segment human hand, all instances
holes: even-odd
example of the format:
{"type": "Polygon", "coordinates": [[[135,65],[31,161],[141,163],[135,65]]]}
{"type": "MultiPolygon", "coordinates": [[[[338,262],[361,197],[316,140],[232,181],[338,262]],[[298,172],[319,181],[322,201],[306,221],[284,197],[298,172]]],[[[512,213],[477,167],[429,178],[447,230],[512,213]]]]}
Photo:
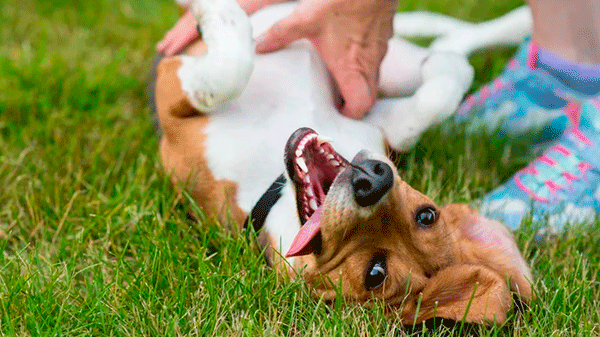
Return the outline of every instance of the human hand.
{"type": "Polygon", "coordinates": [[[192,42],[198,39],[200,35],[197,29],[197,23],[190,9],[188,9],[175,25],[156,46],[156,51],[163,54],[166,56],[172,56],[176,54],[186,47],[192,42]]]}
{"type": "Polygon", "coordinates": [[[357,119],[362,118],[373,105],[377,96],[377,85],[379,74],[379,67],[387,50],[387,43],[393,32],[392,22],[398,0],[303,0],[290,16],[277,23],[258,39],[256,48],[258,53],[266,53],[280,49],[297,39],[306,38],[311,41],[319,52],[337,84],[343,100],[341,111],[345,116],[357,119]]]}
{"type": "MultiPolygon", "coordinates": [[[[178,53],[194,41],[200,38],[197,28],[198,24],[193,15],[190,9],[188,9],[175,25],[156,46],[156,51],[163,54],[166,56],[172,56],[178,53]]],[[[288,0],[238,0],[238,2],[244,11],[249,15],[264,7],[271,4],[283,2],[288,0]]]]}
{"type": "Polygon", "coordinates": [[[238,2],[244,11],[249,15],[250,15],[263,8],[269,5],[288,1],[290,0],[238,0],[238,2]]]}

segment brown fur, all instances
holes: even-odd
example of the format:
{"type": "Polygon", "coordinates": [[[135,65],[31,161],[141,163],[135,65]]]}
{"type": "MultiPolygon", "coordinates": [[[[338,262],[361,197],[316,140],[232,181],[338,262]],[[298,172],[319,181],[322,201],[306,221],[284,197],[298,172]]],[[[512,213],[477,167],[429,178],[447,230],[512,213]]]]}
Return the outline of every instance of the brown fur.
{"type": "Polygon", "coordinates": [[[202,131],[210,121],[209,117],[195,110],[190,104],[182,89],[176,73],[181,64],[178,57],[164,58],[157,66],[156,105],[161,127],[164,135],[160,143],[160,152],[164,168],[171,174],[173,183],[178,187],[183,183],[183,187],[189,190],[193,198],[204,211],[213,216],[223,224],[242,223],[247,215],[237,206],[236,199],[237,186],[234,182],[223,180],[216,180],[208,168],[204,155],[204,145],[206,137],[202,131]]]}

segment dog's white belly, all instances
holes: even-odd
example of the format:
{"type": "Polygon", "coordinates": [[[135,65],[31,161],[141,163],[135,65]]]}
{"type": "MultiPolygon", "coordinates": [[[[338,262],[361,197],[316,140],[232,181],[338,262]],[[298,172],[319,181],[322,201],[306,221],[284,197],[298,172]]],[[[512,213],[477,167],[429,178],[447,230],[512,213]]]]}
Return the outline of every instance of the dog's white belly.
{"type": "Polygon", "coordinates": [[[249,212],[254,205],[270,185],[284,170],[283,156],[285,144],[292,133],[300,127],[311,127],[321,134],[333,138],[332,142],[338,152],[347,158],[351,158],[362,149],[384,153],[384,143],[382,133],[372,125],[342,117],[334,107],[331,83],[326,68],[313,47],[307,42],[299,41],[276,53],[256,56],[254,69],[247,86],[241,96],[218,107],[211,115],[211,121],[203,131],[207,136],[206,157],[211,171],[216,179],[225,179],[238,183],[237,201],[242,210],[249,212]]]}

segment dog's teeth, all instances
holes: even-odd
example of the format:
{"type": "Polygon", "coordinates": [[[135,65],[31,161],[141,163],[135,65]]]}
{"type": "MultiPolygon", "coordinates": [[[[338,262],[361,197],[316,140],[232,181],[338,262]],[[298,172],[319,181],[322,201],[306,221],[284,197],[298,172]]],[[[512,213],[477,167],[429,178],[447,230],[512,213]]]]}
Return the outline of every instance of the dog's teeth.
{"type": "Polygon", "coordinates": [[[327,154],[326,158],[329,160],[333,160],[335,157],[331,154],[327,154]]]}
{"type": "Polygon", "coordinates": [[[317,140],[319,146],[323,144],[324,143],[329,143],[333,140],[329,138],[321,135],[318,135],[316,136],[317,140]]]}
{"type": "Polygon", "coordinates": [[[310,184],[310,179],[309,175],[306,175],[304,179],[304,182],[308,184],[310,184]]]}
{"type": "Polygon", "coordinates": [[[340,165],[340,163],[336,160],[331,160],[330,163],[331,165],[336,167],[340,165]]]}
{"type": "Polygon", "coordinates": [[[315,199],[311,199],[309,203],[310,207],[314,210],[316,211],[318,208],[318,207],[317,203],[315,199]]]}
{"type": "Polygon", "coordinates": [[[297,149],[295,152],[295,153],[297,157],[301,157],[303,152],[302,151],[301,149],[297,149]]]}
{"type": "Polygon", "coordinates": [[[306,190],[306,194],[310,197],[314,197],[314,192],[312,188],[312,187],[309,186],[306,190]]]}
{"type": "Polygon", "coordinates": [[[300,157],[301,158],[296,158],[296,162],[297,164],[304,173],[308,173],[308,168],[306,164],[304,159],[300,157]]]}
{"type": "Polygon", "coordinates": [[[319,153],[324,154],[325,152],[325,150],[321,148],[319,149],[319,153]]]}
{"type": "Polygon", "coordinates": [[[317,136],[314,134],[310,134],[301,140],[298,147],[302,149],[303,149],[307,142],[311,140],[313,138],[317,136]]]}

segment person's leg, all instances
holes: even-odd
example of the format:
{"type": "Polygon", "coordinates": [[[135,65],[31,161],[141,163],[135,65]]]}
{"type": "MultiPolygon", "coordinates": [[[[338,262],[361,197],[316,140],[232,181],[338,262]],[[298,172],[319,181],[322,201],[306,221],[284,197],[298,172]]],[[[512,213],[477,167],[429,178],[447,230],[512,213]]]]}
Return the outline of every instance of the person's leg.
{"type": "Polygon", "coordinates": [[[551,141],[555,143],[540,157],[518,172],[508,181],[483,198],[481,205],[482,213],[505,222],[512,229],[518,228],[524,218],[531,215],[534,221],[540,221],[554,229],[560,229],[566,224],[590,223],[600,212],[600,111],[600,104],[597,100],[600,95],[600,3],[595,0],[530,0],[533,20],[533,34],[531,40],[523,45],[515,60],[508,65],[503,76],[509,78],[509,82],[505,87],[490,86],[479,91],[471,101],[464,104],[461,111],[466,120],[479,121],[470,125],[487,126],[497,121],[496,127],[510,135],[530,135],[535,127],[544,129],[534,140],[538,142],[551,141]],[[490,87],[499,87],[495,92],[491,93],[490,87]]]}
{"type": "Polygon", "coordinates": [[[553,0],[536,0],[530,2],[534,20],[532,37],[539,47],[539,67],[544,69],[557,78],[568,87],[578,92],[588,95],[593,95],[600,92],[600,2],[587,0],[580,0],[569,2],[553,0]]]}
{"type": "Polygon", "coordinates": [[[600,64],[600,3],[596,0],[530,0],[529,5],[531,9],[533,20],[533,29],[532,38],[539,46],[551,52],[568,61],[586,64],[600,64]]]}
{"type": "Polygon", "coordinates": [[[529,135],[535,143],[545,143],[556,139],[573,122],[568,113],[572,110],[571,106],[591,97],[600,96],[600,3],[594,0],[576,0],[565,2],[558,0],[531,0],[530,4],[533,20],[533,37],[524,42],[503,73],[491,83],[482,87],[479,91],[469,96],[459,108],[456,118],[458,122],[469,121],[468,129],[486,129],[491,132],[500,131],[500,134],[513,136],[529,135]],[[541,133],[531,132],[543,129],[541,133]]]}

